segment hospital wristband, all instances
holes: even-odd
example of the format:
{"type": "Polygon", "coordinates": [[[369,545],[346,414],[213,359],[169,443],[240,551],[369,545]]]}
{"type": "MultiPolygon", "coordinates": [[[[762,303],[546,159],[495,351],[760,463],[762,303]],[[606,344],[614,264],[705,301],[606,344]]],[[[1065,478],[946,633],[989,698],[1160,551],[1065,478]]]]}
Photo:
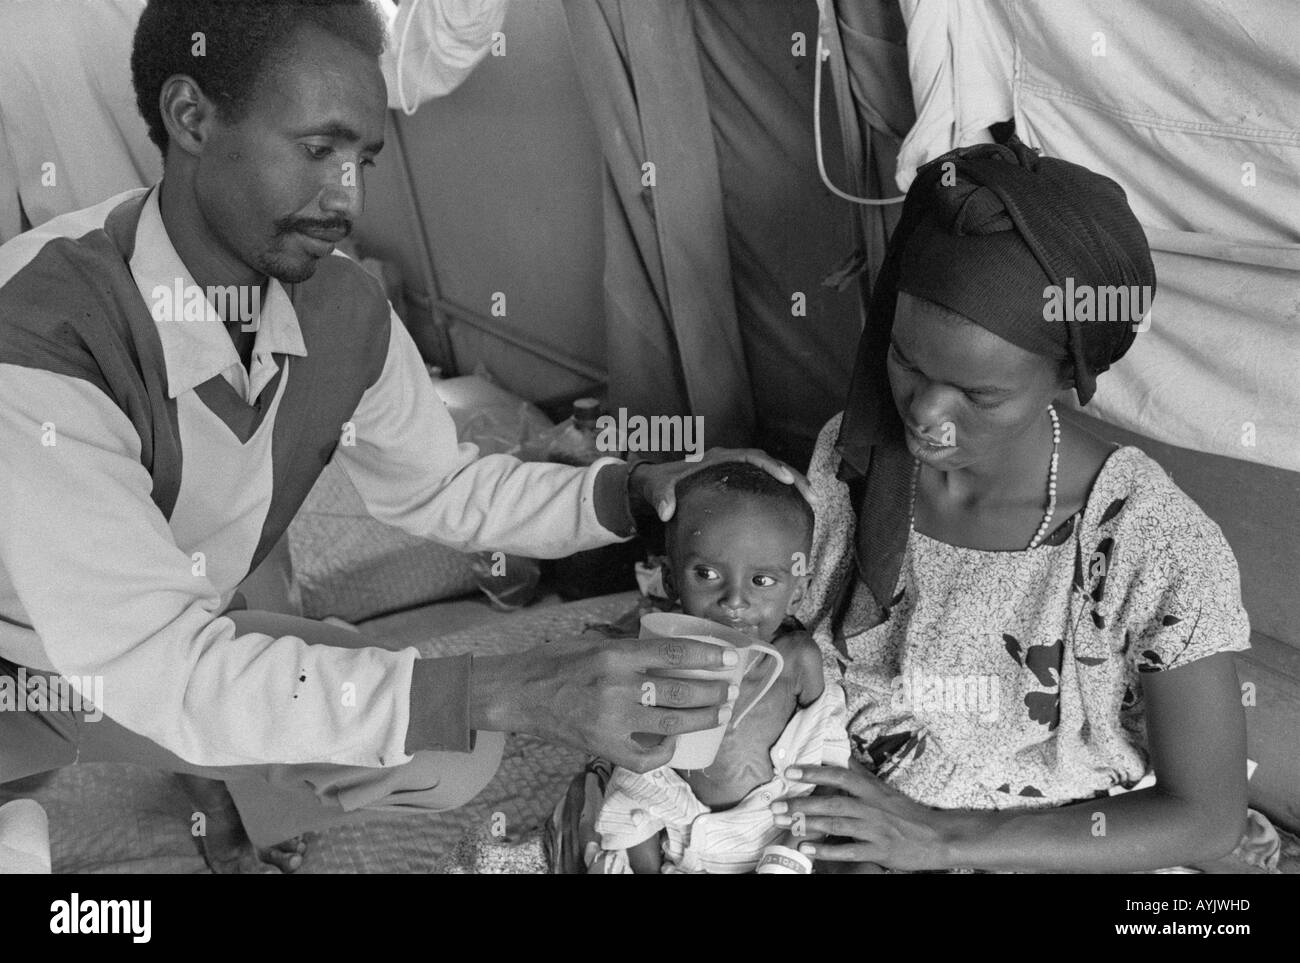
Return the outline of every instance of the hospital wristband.
{"type": "Polygon", "coordinates": [[[775,844],[764,848],[756,870],[757,874],[784,874],[807,875],[813,873],[813,865],[810,859],[804,854],[785,846],[775,844]]]}

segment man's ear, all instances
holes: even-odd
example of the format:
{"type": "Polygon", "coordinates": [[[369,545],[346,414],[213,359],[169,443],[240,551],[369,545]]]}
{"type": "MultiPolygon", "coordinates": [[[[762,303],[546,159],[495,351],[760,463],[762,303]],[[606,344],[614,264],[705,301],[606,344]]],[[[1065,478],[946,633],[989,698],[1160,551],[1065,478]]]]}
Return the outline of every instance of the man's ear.
{"type": "Polygon", "coordinates": [[[174,75],[165,82],[160,92],[160,111],[169,139],[169,144],[188,154],[199,154],[211,135],[211,128],[216,118],[216,106],[201,90],[196,81],[185,75],[174,75]]]}

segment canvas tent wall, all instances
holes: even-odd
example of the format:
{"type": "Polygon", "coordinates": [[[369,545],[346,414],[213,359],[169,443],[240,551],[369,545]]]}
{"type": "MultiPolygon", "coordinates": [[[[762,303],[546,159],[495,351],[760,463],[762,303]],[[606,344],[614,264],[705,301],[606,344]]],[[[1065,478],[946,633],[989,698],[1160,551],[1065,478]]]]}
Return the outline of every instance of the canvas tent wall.
{"type": "MultiPolygon", "coordinates": [[[[819,428],[842,403],[862,317],[856,271],[880,260],[888,225],[880,208],[859,215],[819,182],[811,137],[819,10],[812,2],[739,3],[734,0],[697,0],[691,3],[637,3],[624,0],[569,0],[564,4],[578,67],[605,154],[605,319],[611,402],[642,412],[702,414],[709,443],[762,445],[799,463],[806,461],[819,428]]],[[[886,188],[896,145],[910,124],[901,20],[889,4],[851,5],[852,25],[843,25],[854,57],[865,67],[852,80],[872,93],[861,111],[826,112],[832,176],[860,191],[886,188]],[[846,165],[841,143],[852,146],[852,159],[870,161],[846,165]]]]}

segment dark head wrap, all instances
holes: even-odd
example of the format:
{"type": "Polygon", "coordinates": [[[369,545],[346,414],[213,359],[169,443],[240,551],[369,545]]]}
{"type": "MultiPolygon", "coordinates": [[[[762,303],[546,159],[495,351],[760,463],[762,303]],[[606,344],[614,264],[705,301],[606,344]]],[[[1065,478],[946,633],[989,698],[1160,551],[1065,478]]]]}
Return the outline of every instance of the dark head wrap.
{"type": "Polygon", "coordinates": [[[859,529],[870,558],[859,558],[863,575],[878,600],[888,599],[906,541],[907,477],[911,464],[888,380],[886,358],[899,290],[940,304],[1028,351],[1071,363],[1079,403],[1086,404],[1095,392],[1096,377],[1126,353],[1154,293],[1155,275],[1146,238],[1118,183],[1078,165],[1040,156],[1013,136],[1005,145],[987,144],[952,151],[921,167],[907,195],[870,303],[836,448],[842,458],[840,476],[860,490],[865,480],[868,512],[859,511],[859,529]],[[1123,289],[1140,299],[1093,298],[1089,313],[1064,300],[1073,292],[1123,289]],[[1060,312],[1048,321],[1046,288],[1061,291],[1060,312]]]}

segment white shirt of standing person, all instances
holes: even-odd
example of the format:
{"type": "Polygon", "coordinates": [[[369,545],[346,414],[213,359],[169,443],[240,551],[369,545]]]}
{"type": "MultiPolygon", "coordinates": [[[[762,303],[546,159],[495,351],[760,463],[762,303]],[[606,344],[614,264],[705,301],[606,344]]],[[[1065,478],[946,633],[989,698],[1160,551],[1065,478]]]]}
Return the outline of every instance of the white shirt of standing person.
{"type": "Polygon", "coordinates": [[[486,54],[503,23],[508,0],[403,0],[395,5],[394,0],[372,0],[388,22],[390,43],[383,56],[381,65],[388,89],[388,105],[409,115],[428,100],[448,94],[459,86],[486,54]]]}

